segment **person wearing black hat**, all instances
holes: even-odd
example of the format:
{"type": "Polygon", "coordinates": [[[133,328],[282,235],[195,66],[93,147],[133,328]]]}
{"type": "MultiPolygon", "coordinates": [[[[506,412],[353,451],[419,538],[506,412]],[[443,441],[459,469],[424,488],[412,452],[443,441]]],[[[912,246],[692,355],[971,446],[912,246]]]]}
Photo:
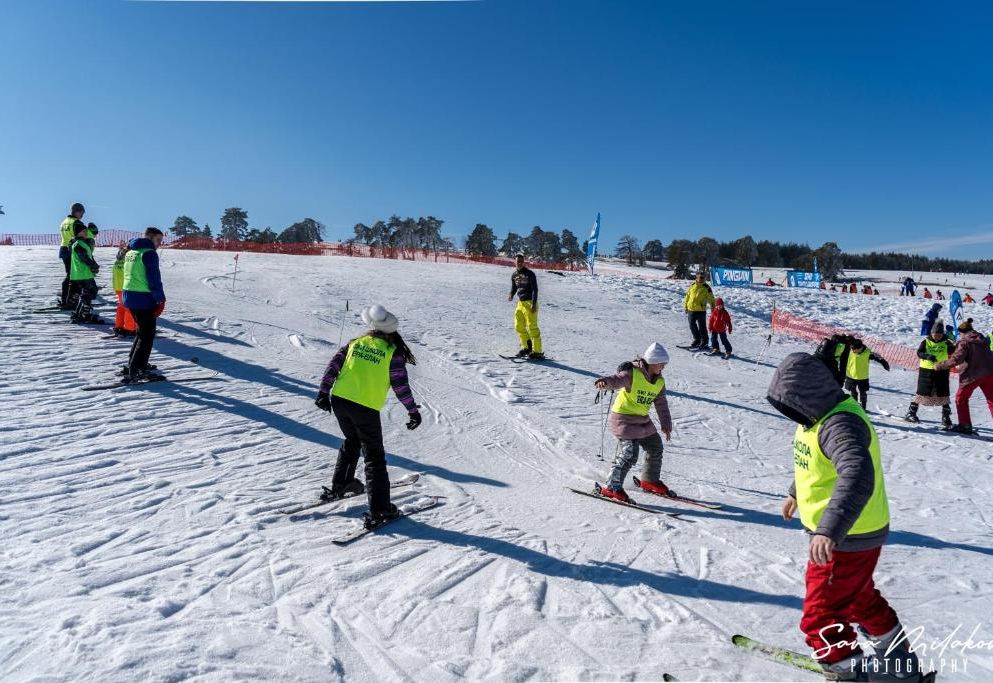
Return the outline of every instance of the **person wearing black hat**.
{"type": "Polygon", "coordinates": [[[60,242],[59,258],[63,262],[65,270],[65,278],[62,283],[59,301],[61,309],[68,310],[74,308],[70,300],[70,277],[71,259],[70,244],[76,237],[81,227],[85,227],[81,220],[86,211],[82,203],[74,203],[71,207],[69,215],[63,220],[60,226],[60,242]]]}

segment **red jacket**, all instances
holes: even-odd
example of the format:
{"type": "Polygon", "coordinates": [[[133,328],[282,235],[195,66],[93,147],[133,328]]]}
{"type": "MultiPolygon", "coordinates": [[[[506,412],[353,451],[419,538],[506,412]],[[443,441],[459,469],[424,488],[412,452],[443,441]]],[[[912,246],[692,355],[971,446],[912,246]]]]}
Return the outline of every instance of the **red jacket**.
{"type": "Polygon", "coordinates": [[[724,307],[717,308],[713,308],[708,321],[708,328],[710,332],[725,333],[732,333],[732,323],[730,315],[724,307]]]}

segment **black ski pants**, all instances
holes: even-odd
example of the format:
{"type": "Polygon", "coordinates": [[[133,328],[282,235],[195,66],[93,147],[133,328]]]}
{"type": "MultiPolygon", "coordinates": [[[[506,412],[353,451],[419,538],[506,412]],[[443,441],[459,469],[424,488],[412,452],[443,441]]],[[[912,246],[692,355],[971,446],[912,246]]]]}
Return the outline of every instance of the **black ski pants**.
{"type": "Polygon", "coordinates": [[[138,371],[147,369],[148,363],[152,350],[157,324],[154,309],[147,310],[129,309],[136,323],[137,331],[129,357],[129,368],[132,373],[138,371]]]}
{"type": "Polygon", "coordinates": [[[846,378],[845,383],[845,390],[849,392],[852,397],[858,401],[864,409],[867,407],[867,395],[870,385],[868,379],[858,380],[850,378],[846,378]]]}
{"type": "Polygon", "coordinates": [[[688,311],[687,314],[689,325],[693,338],[692,346],[706,347],[708,343],[708,338],[706,320],[706,311],[688,311]]]}
{"type": "Polygon", "coordinates": [[[390,507],[390,488],[379,411],[375,410],[340,397],[332,396],[330,400],[332,409],[344,437],[344,441],[339,451],[332,482],[332,489],[336,491],[353,479],[360,454],[364,454],[365,466],[365,484],[370,514],[375,516],[387,513],[390,507]]]}
{"type": "Polygon", "coordinates": [[[59,256],[64,265],[65,271],[65,277],[62,283],[61,290],[60,302],[63,307],[67,307],[69,303],[70,287],[70,282],[69,277],[71,262],[71,254],[68,246],[60,247],[59,256]]]}

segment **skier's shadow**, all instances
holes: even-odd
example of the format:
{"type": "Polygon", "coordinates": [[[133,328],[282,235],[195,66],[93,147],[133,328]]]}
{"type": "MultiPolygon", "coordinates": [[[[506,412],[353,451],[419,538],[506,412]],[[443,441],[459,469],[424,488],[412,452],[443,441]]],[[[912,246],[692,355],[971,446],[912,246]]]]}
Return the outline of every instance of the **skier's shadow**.
{"type": "Polygon", "coordinates": [[[671,397],[703,402],[739,410],[743,410],[769,417],[784,420],[788,418],[778,413],[766,411],[751,407],[747,405],[733,403],[699,395],[693,395],[669,389],[667,389],[666,394],[671,397]]]}
{"type": "Polygon", "coordinates": [[[754,604],[759,603],[798,609],[802,608],[802,598],[793,594],[772,594],[728,584],[672,573],[658,574],[611,562],[573,563],[530,548],[499,539],[490,538],[425,524],[410,517],[402,524],[397,524],[391,531],[395,534],[457,546],[480,549],[484,552],[505,557],[525,565],[530,570],[547,576],[620,587],[645,585],[659,592],[675,596],[754,604]]]}
{"type": "Polygon", "coordinates": [[[182,334],[199,337],[214,341],[246,347],[251,347],[252,345],[240,339],[217,333],[211,333],[211,331],[170,320],[159,318],[157,326],[182,334]]]}

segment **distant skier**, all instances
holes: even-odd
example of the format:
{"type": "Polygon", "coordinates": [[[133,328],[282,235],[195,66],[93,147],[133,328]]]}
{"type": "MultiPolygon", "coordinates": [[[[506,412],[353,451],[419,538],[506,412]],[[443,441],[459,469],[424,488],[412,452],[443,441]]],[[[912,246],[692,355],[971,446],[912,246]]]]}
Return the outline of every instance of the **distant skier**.
{"type": "Polygon", "coordinates": [[[731,357],[733,349],[726,335],[731,334],[733,327],[731,317],[729,313],[725,308],[723,298],[717,297],[708,322],[708,328],[711,334],[711,351],[710,355],[720,355],[720,350],[718,340],[722,343],[725,351],[724,358],[727,359],[731,357]]]}
{"type": "Polygon", "coordinates": [[[87,227],[80,222],[74,225],[77,229],[77,236],[69,243],[70,259],[70,270],[69,277],[70,281],[69,298],[77,301],[75,310],[71,317],[71,322],[78,324],[93,323],[101,323],[102,319],[92,313],[92,302],[98,291],[94,278],[99,271],[99,266],[93,257],[94,240],[88,236],[87,227]]]}
{"type": "Polygon", "coordinates": [[[846,373],[845,390],[849,392],[853,398],[859,401],[864,410],[867,406],[867,394],[870,387],[869,378],[869,360],[879,363],[885,370],[890,371],[890,365],[886,359],[871,351],[865,346],[861,339],[854,338],[849,345],[849,351],[846,364],[846,373]]]}
{"type": "Polygon", "coordinates": [[[708,346],[707,323],[707,309],[708,305],[713,309],[715,302],[714,294],[711,288],[706,282],[706,278],[704,272],[698,272],[693,283],[689,287],[684,298],[684,308],[686,312],[693,340],[689,347],[691,349],[704,349],[708,346]]]}
{"type": "Polygon", "coordinates": [[[936,365],[948,359],[955,349],[955,344],[946,336],[943,320],[936,319],[929,335],[919,345],[917,355],[920,360],[918,374],[916,394],[913,398],[905,418],[909,422],[916,423],[920,421],[917,413],[920,405],[931,407],[940,406],[942,410],[942,427],[947,430],[952,426],[950,405],[949,370],[937,370],[936,365]]]}
{"type": "Polygon", "coordinates": [[[807,353],[789,354],[774,373],[767,395],[768,402],[797,425],[793,438],[794,481],[782,509],[783,519],[790,520],[797,514],[810,537],[805,596],[800,627],[829,680],[894,681],[921,681],[921,666],[894,611],[874,585],[873,574],[889,530],[889,516],[879,439],[863,408],[840,390],[823,363],[807,353]],[[852,622],[864,632],[875,654],[862,653],[852,622]]]}
{"type": "Polygon", "coordinates": [[[991,415],[993,415],[993,351],[990,347],[989,340],[974,330],[971,317],[958,325],[959,339],[955,350],[947,360],[936,364],[936,370],[944,370],[959,366],[959,385],[955,397],[955,404],[958,422],[951,430],[960,433],[973,433],[969,404],[969,400],[975,389],[980,389],[985,396],[991,415]]]}
{"type": "Polygon", "coordinates": [[[516,268],[511,277],[511,290],[507,301],[512,301],[516,293],[518,297],[518,303],[515,310],[515,328],[521,343],[521,348],[516,355],[522,358],[528,358],[536,360],[544,359],[540,329],[538,325],[538,285],[535,273],[525,265],[525,255],[519,252],[516,256],[516,268]]]}
{"type": "Polygon", "coordinates": [[[923,298],[928,299],[932,299],[933,297],[932,293],[931,293],[927,287],[925,287],[924,290],[923,294],[923,298]]]}
{"type": "Polygon", "coordinates": [[[935,298],[939,301],[945,300],[945,297],[941,291],[942,290],[938,290],[937,289],[935,298]]]}
{"type": "Polygon", "coordinates": [[[610,409],[609,424],[611,432],[619,441],[620,450],[614,459],[605,487],[596,486],[595,493],[624,502],[633,502],[623,488],[627,474],[637,462],[641,448],[646,450],[641,480],[641,488],[656,495],[674,495],[660,479],[663,443],[649,414],[653,405],[667,442],[671,437],[672,425],[662,372],[669,361],[669,355],[662,344],[654,342],[639,358],[621,365],[616,374],[599,378],[593,384],[599,391],[614,390],[618,392],[610,409]]]}
{"type": "Polygon", "coordinates": [[[939,303],[934,303],[921,321],[920,335],[923,336],[930,334],[935,322],[940,314],[943,305],[939,303]]]}
{"type": "Polygon", "coordinates": [[[80,203],[74,203],[71,207],[69,215],[63,220],[60,226],[60,235],[61,243],[58,257],[63,261],[65,272],[65,278],[62,283],[59,302],[62,309],[69,310],[75,307],[70,303],[70,278],[71,260],[70,243],[77,237],[80,228],[84,226],[81,220],[85,213],[85,207],[80,203]]]}
{"type": "Polygon", "coordinates": [[[910,277],[904,278],[903,289],[906,296],[914,297],[917,285],[915,281],[910,277]]]}
{"type": "Polygon", "coordinates": [[[975,299],[971,296],[971,294],[967,292],[967,293],[963,299],[963,303],[970,304],[975,303],[975,299]]]}
{"type": "Polygon", "coordinates": [[[315,403],[319,408],[334,413],[345,440],[340,447],[327,500],[334,500],[347,495],[368,494],[368,511],[365,516],[366,526],[370,528],[399,515],[398,509],[390,502],[390,489],[380,415],[390,387],[408,412],[407,430],[417,429],[422,420],[410,388],[406,366],[417,364],[414,355],[398,332],[398,318],[380,305],[373,305],[361,311],[361,318],[370,328],[366,334],[349,342],[336,353],[327,366],[315,403]],[[365,456],[365,484],[354,477],[360,454],[365,456]]]}
{"type": "Polygon", "coordinates": [[[123,281],[123,302],[135,321],[137,330],[125,371],[125,382],[152,381],[166,379],[148,362],[152,351],[157,326],[156,319],[163,309],[166,301],[162,283],[157,250],[163,239],[162,231],[154,227],[147,227],[142,238],[136,238],[130,241],[125,259],[123,281]]]}
{"type": "Polygon", "coordinates": [[[856,283],[853,282],[849,284],[848,292],[854,294],[858,292],[856,283]]]}
{"type": "Polygon", "coordinates": [[[989,293],[983,298],[983,302],[988,306],[993,306],[993,293],[989,293]]]}
{"type": "Polygon", "coordinates": [[[133,336],[137,328],[133,317],[123,303],[124,264],[128,249],[126,243],[122,242],[119,246],[112,269],[112,285],[118,300],[113,331],[115,335],[120,337],[133,336]]]}
{"type": "Polygon", "coordinates": [[[880,295],[880,291],[875,287],[873,287],[873,295],[880,295]]]}

